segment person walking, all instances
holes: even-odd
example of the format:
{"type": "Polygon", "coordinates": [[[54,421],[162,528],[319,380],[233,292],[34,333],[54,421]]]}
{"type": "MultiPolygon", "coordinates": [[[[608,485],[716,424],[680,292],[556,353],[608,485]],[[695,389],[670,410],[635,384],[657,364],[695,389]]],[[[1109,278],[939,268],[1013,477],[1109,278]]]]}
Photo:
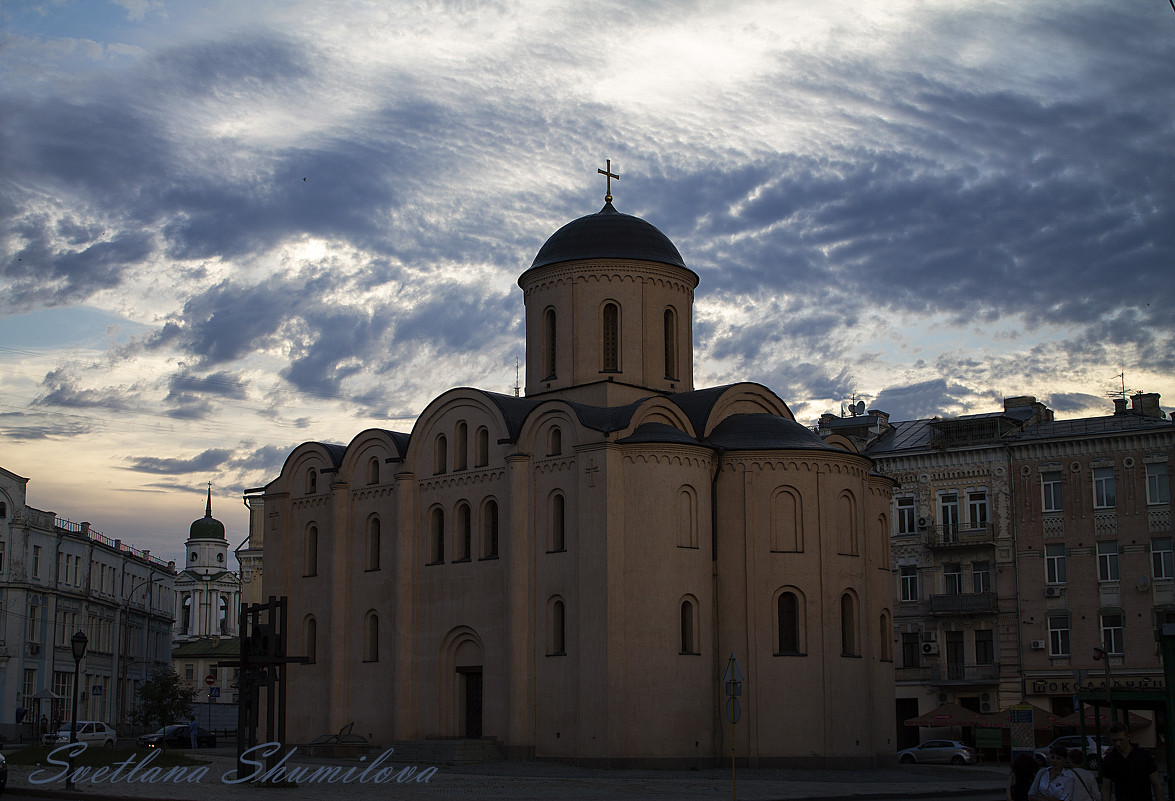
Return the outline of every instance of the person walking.
{"type": "Polygon", "coordinates": [[[1097,791],[1097,780],[1094,773],[1084,767],[1084,754],[1081,748],[1071,748],[1068,753],[1068,766],[1074,775],[1073,790],[1073,801],[1099,801],[1100,795],[1097,791]]]}
{"type": "Polygon", "coordinates": [[[1028,801],[1030,788],[1032,787],[1038,768],[1036,761],[1028,753],[1020,753],[1011,765],[1011,772],[1006,790],[1006,801],[1028,801]]]}
{"type": "Polygon", "coordinates": [[[197,748],[197,738],[198,728],[196,719],[193,717],[189,723],[190,746],[193,750],[197,748]]]}
{"type": "Polygon", "coordinates": [[[1068,751],[1063,745],[1052,745],[1049,755],[1049,765],[1038,772],[1029,791],[1029,801],[1073,801],[1073,789],[1074,775],[1067,765],[1068,751]]]}
{"type": "Polygon", "coordinates": [[[1123,722],[1114,722],[1109,729],[1109,736],[1113,747],[1103,760],[1102,771],[1103,779],[1101,795],[1102,801],[1110,801],[1112,790],[1117,801],[1162,801],[1163,796],[1157,766],[1149,752],[1132,743],[1129,738],[1129,727],[1123,722]]]}

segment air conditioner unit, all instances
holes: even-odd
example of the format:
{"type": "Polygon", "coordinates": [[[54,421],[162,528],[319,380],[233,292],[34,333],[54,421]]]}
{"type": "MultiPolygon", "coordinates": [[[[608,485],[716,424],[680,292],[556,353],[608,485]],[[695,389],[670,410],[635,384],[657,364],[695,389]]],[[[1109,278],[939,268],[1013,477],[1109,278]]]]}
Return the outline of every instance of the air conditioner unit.
{"type": "Polygon", "coordinates": [[[981,712],[987,713],[994,711],[992,705],[989,700],[981,703],[981,712]]]}
{"type": "Polygon", "coordinates": [[[1058,586],[1047,586],[1045,589],[1045,596],[1050,598],[1059,597],[1063,594],[1065,588],[1058,586]]]}
{"type": "Polygon", "coordinates": [[[936,655],[940,652],[937,643],[931,642],[924,642],[921,647],[922,655],[936,655]]]}
{"type": "Polygon", "coordinates": [[[1043,640],[1034,640],[1029,644],[1033,650],[1044,650],[1046,646],[1046,642],[1043,640]]]}
{"type": "Polygon", "coordinates": [[[921,635],[922,642],[936,642],[936,631],[923,631],[921,635]]]}
{"type": "Polygon", "coordinates": [[[919,528],[923,529],[927,528],[928,524],[928,519],[925,517],[919,517],[917,522],[919,528]]]}

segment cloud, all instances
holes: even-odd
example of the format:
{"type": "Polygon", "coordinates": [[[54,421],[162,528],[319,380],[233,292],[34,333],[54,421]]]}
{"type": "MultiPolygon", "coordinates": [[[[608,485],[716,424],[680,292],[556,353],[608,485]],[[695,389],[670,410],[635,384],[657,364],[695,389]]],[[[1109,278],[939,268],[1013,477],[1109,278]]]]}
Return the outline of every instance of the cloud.
{"type": "Polygon", "coordinates": [[[888,387],[880,392],[869,407],[887,412],[892,420],[909,420],[960,414],[968,408],[966,402],[975,394],[973,390],[958,384],[950,384],[941,378],[909,385],[888,387]]]}
{"type": "Polygon", "coordinates": [[[231,450],[218,448],[206,450],[190,458],[162,457],[130,457],[131,470],[172,475],[215,472],[230,460],[232,454],[231,450]]]}

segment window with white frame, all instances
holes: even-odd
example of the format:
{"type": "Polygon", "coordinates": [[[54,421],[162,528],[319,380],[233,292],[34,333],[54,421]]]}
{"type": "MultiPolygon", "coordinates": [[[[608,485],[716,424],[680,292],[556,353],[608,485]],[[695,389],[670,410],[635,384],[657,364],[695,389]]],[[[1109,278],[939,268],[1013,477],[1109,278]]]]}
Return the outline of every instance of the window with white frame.
{"type": "Polygon", "coordinates": [[[1118,542],[1114,541],[1097,542],[1098,570],[1098,579],[1102,582],[1120,581],[1118,542]]]}
{"type": "Polygon", "coordinates": [[[1068,656],[1070,652],[1070,632],[1069,619],[1067,615],[1052,615],[1047,618],[1049,641],[1049,650],[1050,656],[1068,656]]]}
{"type": "Polygon", "coordinates": [[[1114,471],[1112,467],[1105,468],[1095,468],[1093,472],[1094,488],[1094,508],[1116,508],[1116,493],[1114,471]]]}
{"type": "Polygon", "coordinates": [[[1066,553],[1064,544],[1056,543],[1045,545],[1046,578],[1048,584],[1063,584],[1067,583],[1066,553]]]}
{"type": "Polygon", "coordinates": [[[940,521],[944,542],[952,542],[956,540],[959,528],[959,500],[957,492],[940,495],[940,521]]]}
{"type": "Polygon", "coordinates": [[[1062,474],[1057,471],[1043,473],[1041,477],[1042,499],[1042,512],[1061,512],[1063,508],[1063,493],[1062,474]]]}
{"type": "Polygon", "coordinates": [[[901,600],[906,602],[919,600],[919,590],[918,569],[917,565],[903,565],[899,567],[900,577],[901,600]]]}
{"type": "Polygon", "coordinates": [[[896,498],[896,512],[895,516],[896,532],[899,535],[911,535],[916,533],[916,506],[914,497],[896,498]]]}
{"type": "Polygon", "coordinates": [[[1167,466],[1164,462],[1160,464],[1146,464],[1147,492],[1147,504],[1166,504],[1170,503],[1169,492],[1169,486],[1167,466]]]}
{"type": "Polygon", "coordinates": [[[957,595],[962,593],[962,578],[961,563],[943,563],[944,589],[944,593],[952,595],[957,595]]]}
{"type": "Polygon", "coordinates": [[[972,580],[974,593],[987,593],[992,591],[991,562],[986,561],[977,561],[972,564],[972,580]]]}
{"type": "Polygon", "coordinates": [[[1172,538],[1157,538],[1152,540],[1151,548],[1154,579],[1168,579],[1175,578],[1175,562],[1173,562],[1172,538]]]}
{"type": "Polygon", "coordinates": [[[1102,644],[1108,654],[1115,655],[1124,654],[1123,617],[1122,613],[1104,613],[1100,616],[1101,620],[1102,644]]]}
{"type": "Polygon", "coordinates": [[[967,493],[968,503],[968,511],[970,528],[974,530],[982,529],[986,528],[988,521],[988,500],[986,491],[971,491],[967,493]]]}

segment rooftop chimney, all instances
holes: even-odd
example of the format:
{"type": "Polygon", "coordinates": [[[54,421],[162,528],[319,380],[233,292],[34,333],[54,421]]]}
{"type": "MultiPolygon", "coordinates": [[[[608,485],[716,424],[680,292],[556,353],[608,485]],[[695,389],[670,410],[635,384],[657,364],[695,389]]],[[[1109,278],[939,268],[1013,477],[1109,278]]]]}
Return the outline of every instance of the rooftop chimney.
{"type": "Polygon", "coordinates": [[[1128,404],[1128,400],[1125,398],[1114,398],[1114,415],[1124,415],[1129,413],[1128,404]]]}
{"type": "Polygon", "coordinates": [[[1160,393],[1139,393],[1132,396],[1131,400],[1133,408],[1133,413],[1139,416],[1162,419],[1164,416],[1160,407],[1160,393]]]}

